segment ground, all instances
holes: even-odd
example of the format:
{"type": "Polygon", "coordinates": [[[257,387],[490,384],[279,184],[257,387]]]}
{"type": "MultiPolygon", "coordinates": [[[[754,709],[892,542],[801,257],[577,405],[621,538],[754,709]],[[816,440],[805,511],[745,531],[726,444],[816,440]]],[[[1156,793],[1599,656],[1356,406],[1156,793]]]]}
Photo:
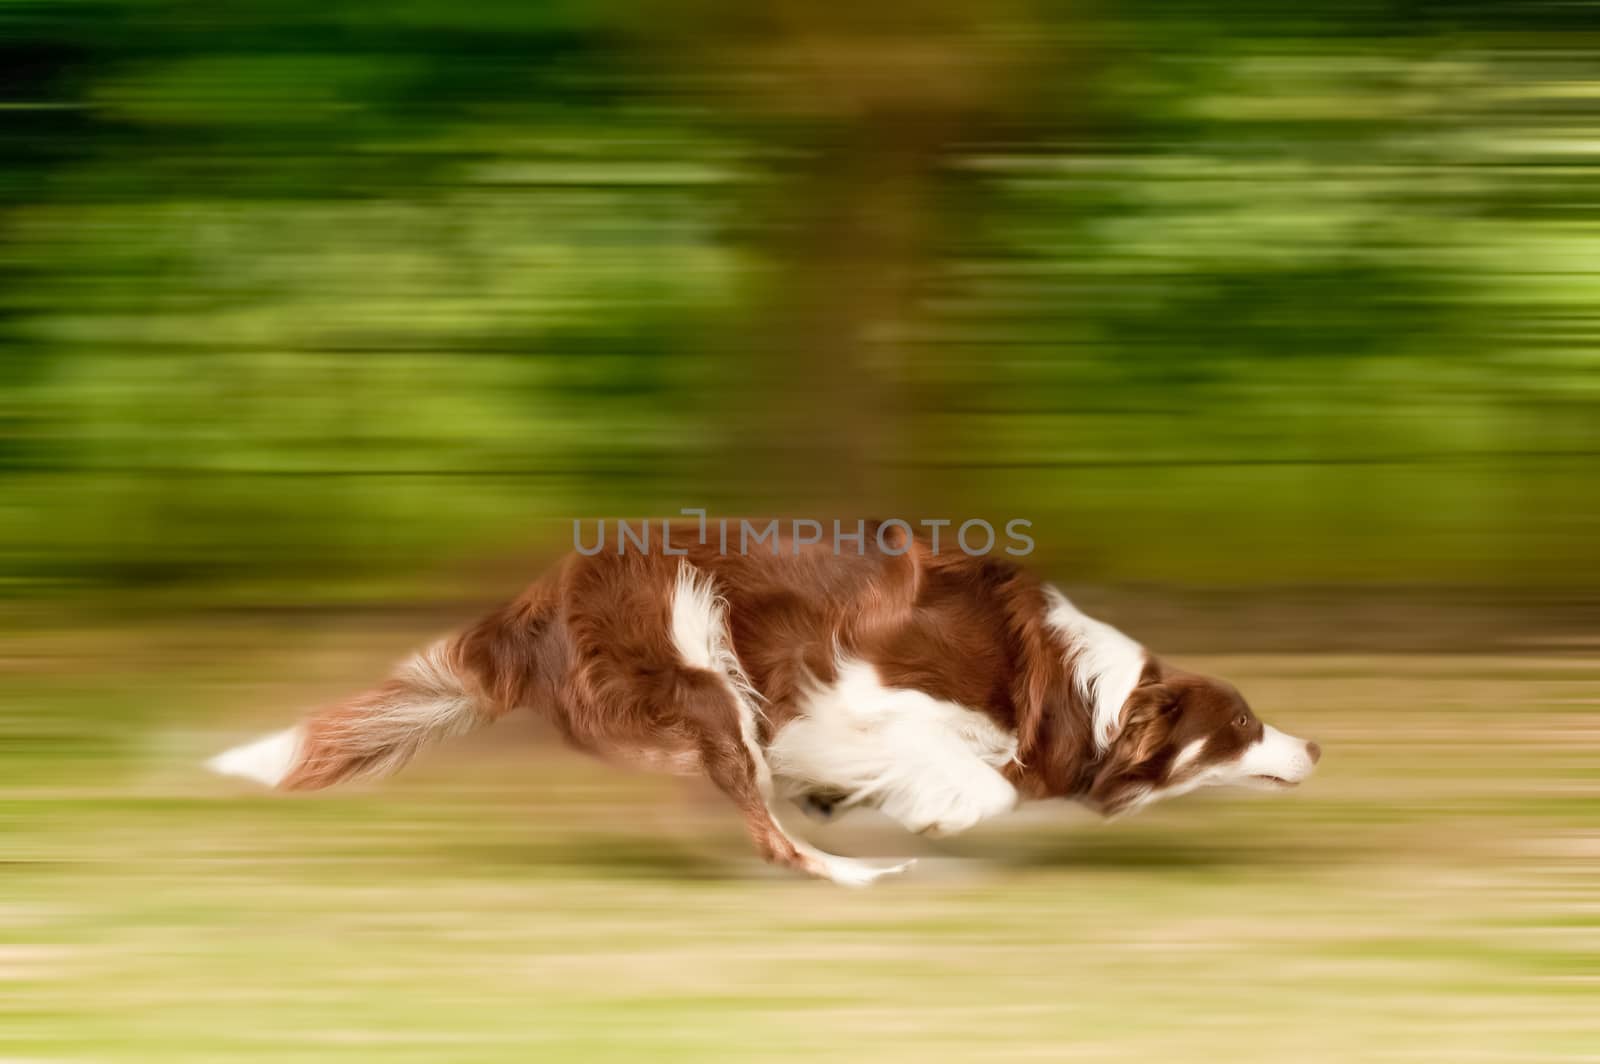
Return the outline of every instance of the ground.
{"type": "Polygon", "coordinates": [[[620,772],[558,751],[527,723],[463,742],[377,788],[288,799],[254,793],[198,771],[203,755],[361,682],[427,634],[369,622],[325,628],[236,622],[19,636],[0,669],[0,1061],[602,1061],[606,1060],[1565,1061],[1600,1060],[1600,904],[1597,899],[1600,666],[1584,645],[1532,654],[1200,656],[1179,660],[1235,679],[1264,718],[1323,744],[1319,774],[1293,795],[1195,795],[1108,825],[1065,807],[1038,806],[960,840],[909,840],[870,818],[806,832],[854,856],[922,856],[908,875],[858,892],[769,872],[751,857],[732,809],[679,781],[620,772]]]}

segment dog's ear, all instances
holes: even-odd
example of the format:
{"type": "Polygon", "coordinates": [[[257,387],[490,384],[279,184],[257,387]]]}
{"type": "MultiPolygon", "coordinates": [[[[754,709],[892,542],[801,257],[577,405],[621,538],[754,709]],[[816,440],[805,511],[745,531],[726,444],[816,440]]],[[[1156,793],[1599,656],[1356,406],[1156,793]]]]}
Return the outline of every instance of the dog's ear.
{"type": "Polygon", "coordinates": [[[1159,682],[1150,682],[1137,686],[1130,695],[1123,714],[1123,724],[1114,745],[1113,754],[1126,767],[1142,765],[1155,755],[1169,738],[1179,703],[1179,692],[1159,682]]]}
{"type": "Polygon", "coordinates": [[[1140,683],[1129,695],[1124,716],[1125,724],[1151,721],[1175,712],[1178,704],[1178,691],[1158,681],[1140,683]]]}
{"type": "Polygon", "coordinates": [[[1160,778],[1158,755],[1171,737],[1179,705],[1179,692],[1158,682],[1148,682],[1136,687],[1125,705],[1121,727],[1094,775],[1088,791],[1089,798],[1106,816],[1119,813],[1158,784],[1160,778]]]}

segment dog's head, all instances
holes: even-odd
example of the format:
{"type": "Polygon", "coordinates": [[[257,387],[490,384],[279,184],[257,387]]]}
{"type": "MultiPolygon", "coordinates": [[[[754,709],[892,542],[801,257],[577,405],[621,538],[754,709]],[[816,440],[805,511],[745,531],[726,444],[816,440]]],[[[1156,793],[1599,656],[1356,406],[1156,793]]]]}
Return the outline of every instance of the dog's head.
{"type": "Polygon", "coordinates": [[[1239,692],[1225,681],[1178,670],[1153,662],[1122,708],[1121,726],[1096,768],[1085,800],[1108,816],[1126,812],[1155,800],[1214,785],[1235,785],[1267,790],[1289,789],[1308,778],[1320,757],[1320,746],[1284,733],[1259,720],[1239,692]]]}

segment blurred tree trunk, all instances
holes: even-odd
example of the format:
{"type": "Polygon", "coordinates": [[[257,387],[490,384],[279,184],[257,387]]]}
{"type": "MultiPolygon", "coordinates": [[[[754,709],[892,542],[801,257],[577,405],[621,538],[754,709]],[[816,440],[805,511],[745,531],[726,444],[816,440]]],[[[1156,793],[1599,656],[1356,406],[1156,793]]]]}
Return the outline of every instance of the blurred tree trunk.
{"type": "Polygon", "coordinates": [[[706,415],[718,425],[708,473],[739,501],[799,513],[885,514],[913,504],[890,459],[907,450],[911,411],[900,384],[908,373],[905,337],[919,318],[918,295],[939,255],[941,169],[974,120],[989,108],[994,58],[983,43],[977,16],[994,12],[944,0],[886,0],[864,10],[822,3],[784,3],[736,19],[720,7],[706,13],[694,58],[710,65],[715,106],[744,123],[768,157],[739,218],[763,283],[751,296],[749,316],[720,350],[721,374],[706,415]]]}
{"type": "Polygon", "coordinates": [[[911,413],[900,385],[908,352],[903,339],[916,318],[919,287],[930,267],[937,213],[935,185],[944,125],[935,118],[877,113],[856,118],[776,184],[773,212],[785,220],[770,228],[761,252],[774,269],[744,333],[746,350],[728,352],[748,370],[728,456],[737,463],[759,460],[737,471],[782,490],[797,505],[875,510],[903,503],[890,460],[905,443],[911,413]]]}

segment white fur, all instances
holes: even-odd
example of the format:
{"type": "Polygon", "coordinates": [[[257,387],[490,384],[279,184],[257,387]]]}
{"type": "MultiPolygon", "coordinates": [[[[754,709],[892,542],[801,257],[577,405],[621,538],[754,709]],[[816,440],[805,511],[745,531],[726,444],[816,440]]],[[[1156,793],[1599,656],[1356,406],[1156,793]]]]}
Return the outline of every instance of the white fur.
{"type": "Polygon", "coordinates": [[[800,852],[821,869],[825,878],[838,885],[852,887],[862,887],[870,885],[880,878],[901,873],[915,864],[915,858],[894,864],[880,867],[821,851],[800,840],[790,837],[792,842],[800,852]]]}
{"type": "MultiPolygon", "coordinates": [[[[1302,782],[1312,774],[1314,763],[1307,742],[1266,725],[1262,737],[1249,746],[1235,759],[1206,767],[1194,775],[1167,787],[1151,791],[1141,797],[1128,811],[1158,799],[1172,798],[1208,786],[1241,786],[1259,789],[1277,789],[1302,782]]],[[[1205,741],[1201,739],[1187,745],[1175,761],[1174,768],[1198,756],[1205,741]]]]}
{"type": "Polygon", "coordinates": [[[1107,750],[1120,730],[1122,709],[1138,682],[1147,662],[1147,654],[1142,646],[1111,626],[1084,615],[1056,588],[1048,585],[1045,590],[1048,602],[1046,621],[1064,640],[1073,665],[1075,682],[1081,697],[1092,710],[1092,729],[1097,749],[1102,752],[1107,750]]]}
{"type": "Polygon", "coordinates": [[[874,805],[912,831],[951,835],[1016,807],[1017,790],[997,771],[1016,757],[1016,739],[982,714],[914,690],[886,687],[871,664],[849,660],[839,662],[836,681],[809,693],[799,715],[776,735],[768,751],[775,773],[792,796],[820,787],[845,794],[844,805],[874,805]]]}
{"type": "Polygon", "coordinates": [[[1175,757],[1168,771],[1169,775],[1175,773],[1197,758],[1207,741],[1204,737],[1192,741],[1184,746],[1175,757]]]}
{"type": "Polygon", "coordinates": [[[275,788],[290,772],[297,762],[302,740],[302,728],[296,726],[228,750],[208,760],[205,767],[218,774],[246,779],[275,788]]]}
{"type": "MultiPolygon", "coordinates": [[[[339,753],[362,764],[349,778],[383,777],[397,770],[429,743],[468,732],[482,722],[477,701],[457,672],[447,640],[442,640],[406,661],[395,671],[393,681],[347,703],[337,717],[339,753]]],[[[278,786],[300,762],[305,729],[297,727],[230,750],[208,761],[206,766],[217,773],[251,779],[272,787],[278,786]]]]}
{"type": "Polygon", "coordinates": [[[771,807],[774,789],[771,769],[759,741],[760,695],[752,686],[732,646],[725,620],[725,604],[717,595],[710,578],[685,561],[679,567],[673,593],[671,616],[671,637],[675,648],[685,664],[721,674],[739,709],[741,738],[756,769],[757,781],[773,823],[822,876],[841,886],[865,886],[882,877],[904,871],[913,861],[881,868],[821,851],[787,833],[771,807]]]}
{"type": "Polygon", "coordinates": [[[483,722],[476,699],[457,672],[448,641],[440,641],[403,664],[393,675],[399,686],[384,685],[355,701],[341,720],[339,749],[344,756],[361,759],[362,767],[349,778],[376,778],[390,775],[411,760],[419,750],[434,742],[467,733],[483,722]]]}
{"type": "Polygon", "coordinates": [[[717,595],[711,579],[688,562],[680,563],[673,592],[671,613],[672,643],[685,664],[720,674],[739,707],[741,737],[756,766],[758,781],[764,795],[771,792],[771,774],[759,744],[760,697],[749,680],[732,646],[727,632],[725,602],[717,595]]]}
{"type": "Polygon", "coordinates": [[[451,640],[441,640],[409,660],[396,671],[394,678],[405,685],[403,692],[380,701],[370,714],[376,724],[387,730],[399,729],[441,738],[470,731],[477,722],[477,703],[458,671],[451,653],[451,640]]]}
{"type": "Polygon", "coordinates": [[[1266,725],[1261,738],[1251,745],[1234,764],[1234,777],[1225,782],[1249,783],[1259,781],[1261,777],[1272,777],[1295,785],[1311,775],[1314,765],[1306,742],[1266,725]]]}
{"type": "Polygon", "coordinates": [[[673,644],[686,664],[722,674],[729,684],[735,697],[748,710],[751,726],[760,714],[761,697],[749,680],[728,636],[726,621],[726,603],[717,595],[711,579],[687,562],[680,564],[674,586],[671,619],[673,644]]]}

